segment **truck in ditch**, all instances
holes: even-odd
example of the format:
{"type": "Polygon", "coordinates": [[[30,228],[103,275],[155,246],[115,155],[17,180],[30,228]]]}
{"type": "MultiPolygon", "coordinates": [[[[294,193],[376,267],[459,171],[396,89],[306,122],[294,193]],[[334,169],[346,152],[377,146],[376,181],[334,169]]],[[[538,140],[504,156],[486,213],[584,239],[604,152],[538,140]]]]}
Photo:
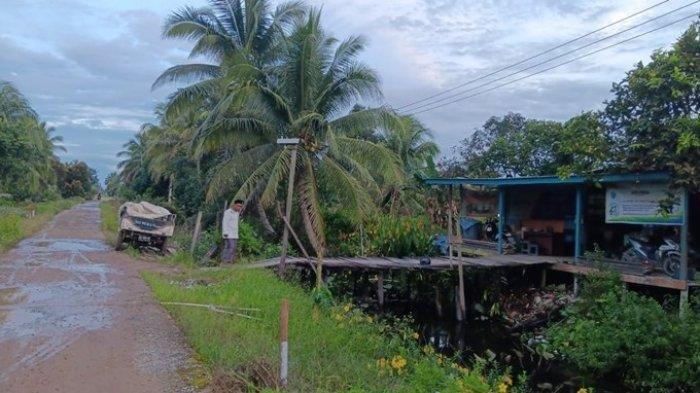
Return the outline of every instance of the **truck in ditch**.
{"type": "Polygon", "coordinates": [[[176,215],[164,208],[147,202],[133,203],[135,202],[125,202],[119,209],[119,230],[115,249],[119,250],[123,248],[125,244],[130,244],[136,247],[150,247],[158,249],[164,252],[166,251],[169,238],[174,234],[176,215]]]}

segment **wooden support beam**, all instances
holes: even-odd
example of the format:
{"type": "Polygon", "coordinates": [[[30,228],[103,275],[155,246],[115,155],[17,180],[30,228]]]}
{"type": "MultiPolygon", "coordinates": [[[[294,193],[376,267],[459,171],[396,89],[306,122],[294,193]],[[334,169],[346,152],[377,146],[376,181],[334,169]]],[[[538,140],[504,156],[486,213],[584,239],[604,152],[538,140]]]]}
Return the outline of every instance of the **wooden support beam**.
{"type": "Polygon", "coordinates": [[[458,299],[459,303],[459,308],[462,315],[465,315],[466,308],[465,289],[464,283],[463,260],[463,256],[460,248],[458,255],[459,256],[458,261],[458,273],[459,283],[458,287],[459,293],[458,299]]]}
{"type": "Polygon", "coordinates": [[[435,302],[435,310],[438,317],[438,318],[442,318],[443,316],[443,310],[441,302],[441,294],[439,286],[435,285],[434,284],[435,302]]]}
{"type": "Polygon", "coordinates": [[[574,244],[575,248],[574,257],[576,264],[578,261],[582,255],[582,235],[583,213],[583,188],[580,186],[576,188],[575,209],[574,234],[574,244]]]}
{"type": "Polygon", "coordinates": [[[381,271],[378,273],[377,280],[377,293],[378,303],[380,308],[383,308],[385,300],[384,287],[384,273],[385,272],[381,271]]]}
{"type": "MultiPolygon", "coordinates": [[[[293,198],[297,153],[298,149],[296,145],[292,149],[291,154],[286,202],[285,211],[285,223],[291,222],[291,213],[293,198]]],[[[288,225],[284,226],[282,241],[280,263],[278,266],[278,273],[281,278],[284,274],[285,266],[285,260],[287,256],[289,242],[289,232],[288,225]]]]}
{"type": "Polygon", "coordinates": [[[456,320],[461,322],[462,321],[463,321],[465,316],[460,305],[459,286],[455,286],[454,289],[454,294],[455,310],[456,320]]]}
{"type": "MultiPolygon", "coordinates": [[[[621,273],[620,276],[621,280],[628,283],[682,290],[686,290],[688,286],[686,281],[660,276],[647,276],[621,273]]],[[[574,274],[579,274],[588,275],[601,273],[599,269],[592,267],[562,263],[553,263],[549,268],[556,271],[566,272],[574,274]]]]}
{"type": "Polygon", "coordinates": [[[451,184],[448,188],[448,247],[448,251],[449,259],[452,260],[453,258],[452,240],[453,234],[453,187],[451,184]]]}

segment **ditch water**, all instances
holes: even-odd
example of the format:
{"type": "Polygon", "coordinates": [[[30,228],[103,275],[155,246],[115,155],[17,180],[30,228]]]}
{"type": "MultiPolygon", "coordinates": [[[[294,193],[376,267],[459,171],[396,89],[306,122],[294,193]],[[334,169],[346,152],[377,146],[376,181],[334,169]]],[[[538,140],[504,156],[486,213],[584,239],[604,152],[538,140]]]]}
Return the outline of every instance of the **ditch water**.
{"type": "Polygon", "coordinates": [[[471,364],[475,356],[496,361],[501,367],[509,367],[513,376],[525,372],[533,389],[540,391],[575,392],[579,385],[576,376],[566,371],[562,365],[538,355],[528,347],[528,339],[523,337],[538,337],[537,330],[547,321],[540,321],[533,326],[522,328],[514,328],[501,317],[505,311],[493,306],[498,300],[510,296],[525,296],[531,289],[534,282],[539,282],[539,271],[505,270],[474,271],[467,274],[465,283],[467,307],[463,322],[457,321],[454,294],[451,290],[444,290],[436,296],[436,288],[452,288],[457,278],[443,272],[431,278],[423,273],[402,273],[385,278],[385,305],[380,308],[377,302],[375,273],[369,272],[351,272],[345,271],[329,272],[326,281],[336,297],[352,299],[354,303],[362,305],[366,311],[381,316],[412,317],[414,329],[419,333],[420,345],[432,345],[436,351],[447,356],[458,356],[467,364],[471,364]]]}

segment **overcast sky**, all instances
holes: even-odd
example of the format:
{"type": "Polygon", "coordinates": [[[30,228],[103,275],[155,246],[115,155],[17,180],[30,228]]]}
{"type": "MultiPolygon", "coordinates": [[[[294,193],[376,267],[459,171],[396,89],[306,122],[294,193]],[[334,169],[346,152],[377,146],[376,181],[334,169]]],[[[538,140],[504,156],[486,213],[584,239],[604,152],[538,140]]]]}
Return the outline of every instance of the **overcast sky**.
{"type": "MultiPolygon", "coordinates": [[[[166,67],[186,61],[189,45],[185,42],[160,39],[162,22],[169,12],[184,5],[205,6],[206,0],[0,0],[0,79],[12,82],[29,97],[39,114],[63,135],[68,152],[64,159],[80,159],[97,169],[101,179],[116,167],[116,153],[144,122],[153,121],[152,108],[169,93],[168,88],[152,92],[149,86],[166,67]]],[[[481,1],[451,0],[320,0],[306,2],[323,7],[325,27],[338,38],[361,33],[369,39],[369,48],[361,57],[382,76],[385,103],[399,107],[477,77],[643,9],[660,1],[501,0],[481,1]]],[[[492,115],[519,112],[529,117],[564,120],[585,110],[596,109],[608,98],[611,85],[638,61],[647,61],[653,49],[668,47],[692,21],[688,20],[604,52],[483,95],[418,115],[432,130],[444,154],[492,115]]],[[[691,2],[671,0],[651,11],[548,55],[552,56],[580,46],[691,2]]],[[[583,50],[581,54],[654,28],[700,10],[696,4],[660,20],[583,50]]]]}

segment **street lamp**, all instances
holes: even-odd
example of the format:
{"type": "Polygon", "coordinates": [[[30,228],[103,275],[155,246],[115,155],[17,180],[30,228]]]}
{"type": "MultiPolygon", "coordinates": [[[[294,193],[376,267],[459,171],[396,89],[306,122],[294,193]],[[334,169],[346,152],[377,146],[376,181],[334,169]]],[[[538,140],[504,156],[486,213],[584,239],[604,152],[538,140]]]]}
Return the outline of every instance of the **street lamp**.
{"type": "Polygon", "coordinates": [[[283,232],[280,262],[278,266],[278,275],[283,278],[285,267],[285,263],[288,249],[289,237],[289,231],[291,215],[294,182],[296,165],[297,152],[297,148],[300,142],[300,138],[277,138],[277,144],[279,145],[292,148],[288,184],[285,213],[285,223],[283,232]]]}

